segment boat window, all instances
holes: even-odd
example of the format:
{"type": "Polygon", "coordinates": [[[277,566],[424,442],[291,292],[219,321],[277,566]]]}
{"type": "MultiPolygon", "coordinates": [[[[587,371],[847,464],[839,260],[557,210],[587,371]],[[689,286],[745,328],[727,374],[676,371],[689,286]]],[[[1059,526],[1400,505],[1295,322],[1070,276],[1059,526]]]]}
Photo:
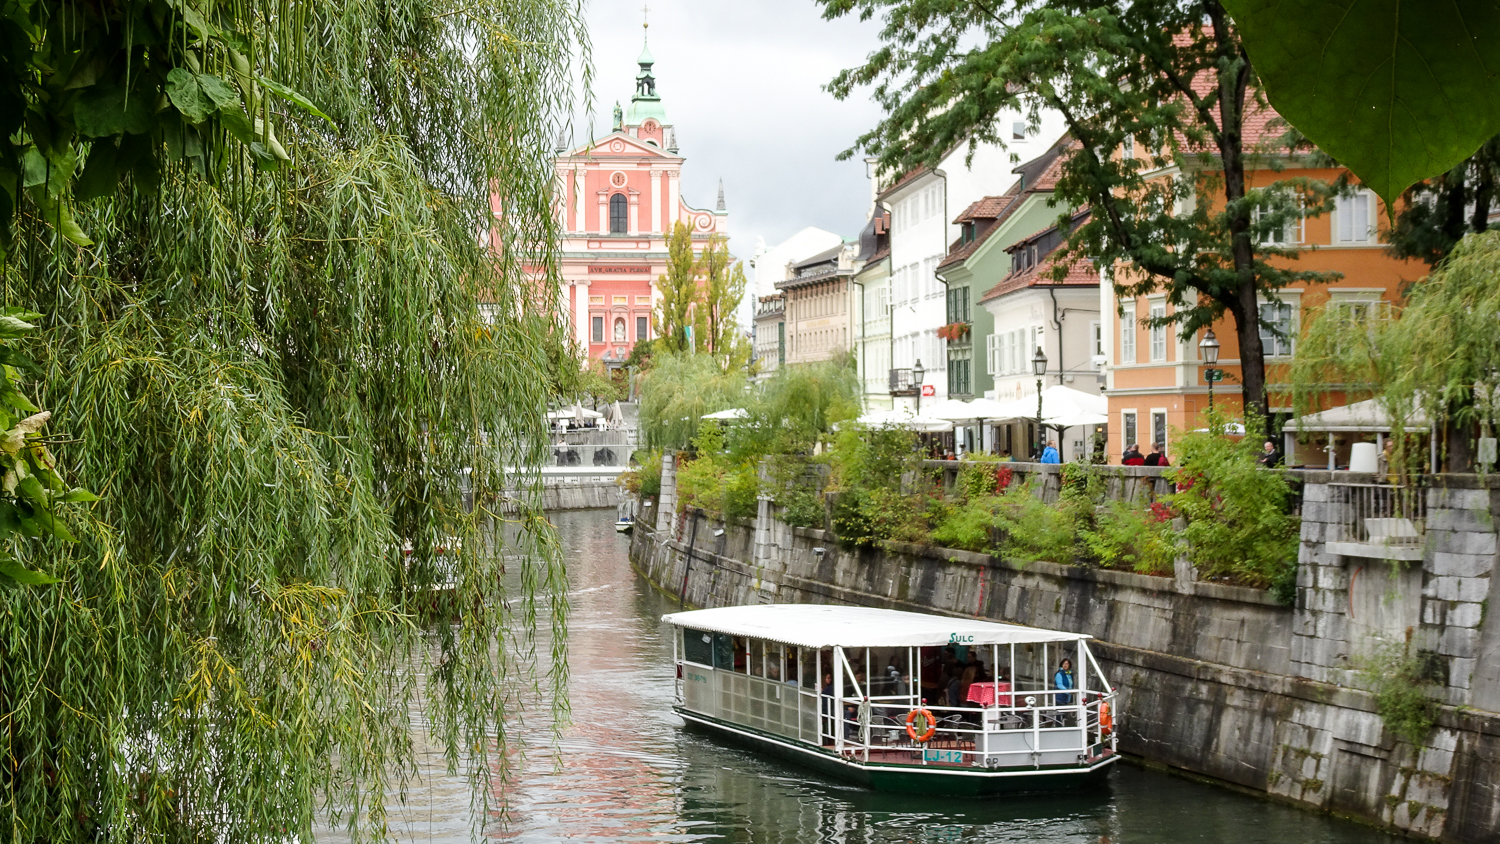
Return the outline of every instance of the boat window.
{"type": "Polygon", "coordinates": [[[819,687],[817,651],[803,648],[800,652],[800,671],[799,686],[808,689],[815,689],[819,687]]]}
{"type": "Polygon", "coordinates": [[[733,657],[732,670],[738,673],[747,673],[748,663],[748,659],[747,640],[741,637],[733,637],[733,657]]]}
{"type": "Polygon", "coordinates": [[[717,669],[733,670],[735,662],[735,650],[733,637],[722,633],[714,633],[713,638],[713,667],[717,669]]]}
{"type": "Polygon", "coordinates": [[[750,639],[749,645],[748,674],[759,677],[764,676],[765,650],[765,643],[759,639],[750,639]]]}
{"type": "Polygon", "coordinates": [[[712,665],[712,635],[703,631],[689,628],[683,628],[683,657],[685,661],[706,665],[712,665]]]}

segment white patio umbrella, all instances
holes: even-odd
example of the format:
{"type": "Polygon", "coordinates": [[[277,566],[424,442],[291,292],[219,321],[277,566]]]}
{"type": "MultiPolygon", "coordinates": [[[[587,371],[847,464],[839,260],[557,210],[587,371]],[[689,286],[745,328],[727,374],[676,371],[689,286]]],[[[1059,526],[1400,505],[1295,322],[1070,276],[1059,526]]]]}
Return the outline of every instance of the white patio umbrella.
{"type": "Polygon", "coordinates": [[[939,419],[953,421],[962,421],[980,418],[975,416],[969,403],[961,400],[949,398],[934,402],[927,406],[923,407],[923,415],[939,419]]]}
{"type": "Polygon", "coordinates": [[[899,427],[920,432],[931,433],[952,431],[953,426],[950,421],[935,418],[926,415],[918,416],[905,409],[887,411],[877,411],[865,414],[855,420],[859,424],[871,427],[899,427]]]}
{"type": "Polygon", "coordinates": [[[1065,429],[1069,427],[1107,424],[1109,417],[1104,414],[1093,413],[1085,411],[1072,412],[1055,417],[1044,418],[1044,424],[1055,427],[1065,429]]]}
{"type": "Polygon", "coordinates": [[[967,418],[987,419],[991,420],[1011,418],[1005,415],[1004,403],[996,400],[980,397],[967,402],[970,414],[967,418]]]}

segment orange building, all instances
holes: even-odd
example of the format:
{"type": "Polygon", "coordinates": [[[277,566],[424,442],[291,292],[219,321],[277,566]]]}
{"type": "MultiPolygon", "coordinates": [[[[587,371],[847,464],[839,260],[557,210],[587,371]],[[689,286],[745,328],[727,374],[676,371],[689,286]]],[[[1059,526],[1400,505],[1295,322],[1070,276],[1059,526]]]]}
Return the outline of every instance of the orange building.
{"type": "MultiPolygon", "coordinates": [[[[1427,275],[1427,267],[1419,261],[1395,259],[1387,254],[1380,233],[1388,226],[1384,205],[1366,188],[1337,199],[1332,213],[1295,222],[1274,242],[1300,251],[1295,265],[1300,269],[1339,273],[1342,277],[1328,284],[1293,284],[1271,297],[1261,295],[1259,316],[1263,325],[1279,325],[1285,337],[1263,328],[1269,408],[1276,429],[1292,412],[1288,373],[1301,323],[1330,301],[1365,319],[1389,319],[1391,304],[1397,302],[1404,284],[1427,275]]],[[[1146,328],[1142,321],[1174,312],[1163,293],[1120,301],[1107,283],[1100,290],[1107,364],[1105,393],[1109,402],[1109,460],[1116,463],[1129,443],[1161,444],[1170,457],[1174,435],[1203,427],[1210,394],[1199,346],[1204,332],[1182,341],[1173,327],[1146,328]]],[[[1224,379],[1213,386],[1216,407],[1236,415],[1241,407],[1239,346],[1233,321],[1227,314],[1212,327],[1221,348],[1217,368],[1224,370],[1224,379]]],[[[1254,189],[1297,177],[1331,182],[1347,172],[1341,169],[1314,167],[1306,157],[1284,156],[1275,170],[1262,160],[1259,169],[1247,169],[1247,184],[1254,189]]],[[[1264,117],[1247,125],[1245,149],[1254,149],[1271,132],[1264,117]]],[[[1326,465],[1327,457],[1320,448],[1316,453],[1287,454],[1288,463],[1326,465]]],[[[1194,177],[1173,166],[1157,174],[1160,178],[1194,177]]],[[[1271,259],[1270,263],[1287,265],[1287,259],[1271,259]]],[[[1145,155],[1139,148],[1130,154],[1145,155]]]]}

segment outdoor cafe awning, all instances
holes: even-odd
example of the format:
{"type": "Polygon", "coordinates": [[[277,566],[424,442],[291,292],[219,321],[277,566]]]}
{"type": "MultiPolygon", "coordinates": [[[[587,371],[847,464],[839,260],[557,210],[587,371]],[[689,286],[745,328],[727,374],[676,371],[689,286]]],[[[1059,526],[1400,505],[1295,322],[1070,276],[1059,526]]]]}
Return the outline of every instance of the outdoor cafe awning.
{"type": "MultiPolygon", "coordinates": [[[[1387,433],[1391,431],[1391,423],[1385,408],[1375,398],[1291,419],[1284,428],[1290,431],[1316,433],[1387,433]]],[[[1406,420],[1405,429],[1409,432],[1420,432],[1428,430],[1430,424],[1425,414],[1419,409],[1414,409],[1411,417],[1406,420]]]]}

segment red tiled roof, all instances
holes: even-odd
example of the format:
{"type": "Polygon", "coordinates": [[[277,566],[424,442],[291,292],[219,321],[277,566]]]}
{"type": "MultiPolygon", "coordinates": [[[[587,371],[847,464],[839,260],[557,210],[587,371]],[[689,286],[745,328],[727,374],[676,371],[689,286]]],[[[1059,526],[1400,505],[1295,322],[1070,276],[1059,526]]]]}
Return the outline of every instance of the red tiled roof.
{"type": "Polygon", "coordinates": [[[964,222],[974,219],[993,219],[992,223],[982,229],[970,243],[960,245],[957,241],[951,245],[949,253],[938,265],[938,269],[961,263],[977,251],[1012,213],[1023,203],[1026,194],[1008,193],[997,197],[987,197],[970,206],[970,210],[977,206],[988,203],[997,207],[991,216],[987,205],[984,215],[969,215],[969,209],[957,218],[955,222],[964,222]]]}
{"type": "Polygon", "coordinates": [[[980,297],[979,302],[984,302],[1024,288],[1035,287],[1060,286],[1071,287],[1077,286],[1088,287],[1097,287],[1100,282],[1098,271],[1094,264],[1086,259],[1078,258],[1069,263],[1063,280],[1057,281],[1051,277],[1052,270],[1057,264],[1051,255],[1036,265],[1018,273],[1013,273],[1007,276],[980,297]]]}
{"type": "MultiPolygon", "coordinates": [[[[1059,244],[1052,252],[1045,256],[1033,266],[1019,272],[1013,271],[980,297],[978,301],[983,302],[1027,287],[1056,286],[1096,286],[1100,283],[1097,269],[1091,261],[1078,257],[1069,262],[1061,281],[1051,277],[1062,256],[1063,245],[1059,244]]],[[[1053,225],[1018,241],[1006,249],[1013,253],[1026,247],[1044,235],[1057,230],[1057,226],[1053,225]]],[[[1075,227],[1087,219],[1089,212],[1086,208],[1071,218],[1075,227]]]]}
{"type": "Polygon", "coordinates": [[[866,260],[865,267],[871,267],[890,256],[890,249],[889,245],[885,245],[878,250],[866,260]]]}

